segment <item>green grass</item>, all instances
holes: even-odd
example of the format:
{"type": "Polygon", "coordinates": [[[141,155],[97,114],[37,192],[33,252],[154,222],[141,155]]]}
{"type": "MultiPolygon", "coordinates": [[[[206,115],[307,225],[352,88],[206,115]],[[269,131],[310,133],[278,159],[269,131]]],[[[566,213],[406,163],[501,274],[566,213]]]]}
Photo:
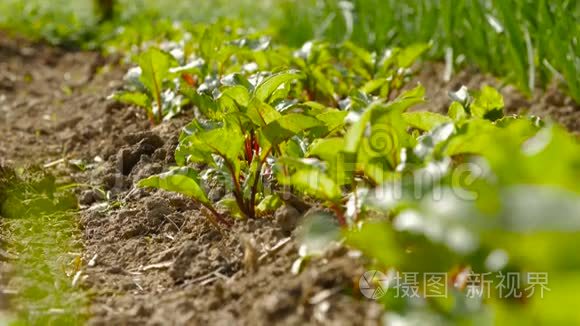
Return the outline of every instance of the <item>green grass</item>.
{"type": "Polygon", "coordinates": [[[353,0],[353,9],[349,11],[339,5],[340,1],[284,0],[282,5],[284,16],[278,23],[280,36],[292,44],[297,45],[313,37],[321,37],[340,42],[348,35],[358,44],[378,50],[395,45],[407,45],[420,41],[435,41],[431,56],[441,59],[450,48],[457,63],[462,59],[515,83],[526,93],[535,85],[544,85],[553,77],[564,79],[571,96],[580,103],[580,85],[577,77],[580,73],[580,23],[580,9],[578,1],[516,0],[507,1],[471,0],[444,0],[440,1],[422,0],[403,1],[395,0],[353,0]],[[353,18],[352,30],[347,29],[349,16],[353,18]]]}
{"type": "Polygon", "coordinates": [[[17,257],[12,263],[13,273],[7,286],[16,292],[10,303],[13,315],[9,325],[81,325],[88,313],[88,296],[83,289],[73,284],[74,275],[82,268],[82,246],[76,211],[76,196],[60,188],[53,177],[39,170],[24,171],[15,173],[11,170],[0,167],[0,225],[3,237],[10,243],[5,250],[17,257]]]}
{"type": "Polygon", "coordinates": [[[423,0],[400,1],[396,0],[355,0],[351,2],[333,0],[225,1],[185,1],[122,0],[117,7],[117,18],[111,23],[97,25],[91,1],[42,1],[4,0],[0,5],[0,28],[15,30],[30,37],[44,39],[56,44],[94,48],[112,44],[108,40],[119,40],[119,28],[124,29],[123,44],[129,45],[156,38],[169,28],[174,20],[190,23],[206,23],[221,18],[235,20],[254,28],[271,30],[279,40],[292,46],[297,46],[314,37],[339,42],[349,39],[369,49],[380,50],[394,46],[406,46],[419,42],[434,41],[431,56],[436,59],[444,59],[446,52],[456,65],[473,64],[515,84],[528,95],[536,86],[544,86],[552,79],[561,80],[575,101],[580,103],[580,42],[577,37],[580,33],[580,9],[578,0],[549,1],[545,0],[443,0],[439,1],[423,0]]]}
{"type": "Polygon", "coordinates": [[[41,1],[5,0],[0,5],[0,28],[15,30],[28,36],[44,39],[56,44],[94,48],[109,44],[109,40],[119,39],[119,28],[123,28],[126,36],[134,42],[154,39],[170,27],[175,20],[187,23],[206,23],[221,18],[239,21],[254,28],[271,30],[279,40],[292,46],[298,46],[310,39],[319,38],[339,42],[349,39],[372,50],[381,50],[394,46],[406,46],[419,42],[434,41],[431,58],[444,59],[446,52],[455,65],[472,64],[514,83],[528,95],[535,86],[545,86],[552,78],[562,81],[571,96],[580,103],[580,43],[578,39],[580,32],[580,8],[577,0],[550,1],[546,0],[443,0],[439,1],[425,0],[364,0],[340,1],[336,0],[218,1],[155,1],[151,0],[119,1],[116,20],[97,27],[91,1],[41,1]]]}
{"type": "Polygon", "coordinates": [[[119,0],[115,10],[116,14],[114,20],[100,25],[96,16],[96,11],[91,0],[80,0],[76,1],[58,0],[53,1],[33,0],[28,1],[18,0],[5,0],[0,3],[0,29],[8,30],[33,39],[40,39],[56,45],[86,48],[92,49],[102,47],[103,41],[114,39],[120,29],[133,31],[139,36],[133,39],[134,43],[155,38],[157,32],[162,35],[174,21],[182,21],[186,23],[207,23],[219,18],[238,19],[254,26],[266,27],[269,8],[266,1],[256,1],[244,0],[236,1],[234,5],[230,1],[224,0],[209,1],[197,0],[189,1],[185,0],[167,1],[141,0],[119,0]]]}
{"type": "Polygon", "coordinates": [[[23,219],[10,219],[3,222],[2,227],[6,233],[10,233],[10,239],[13,243],[10,250],[17,253],[19,258],[13,266],[16,272],[9,285],[19,292],[11,303],[17,318],[12,325],[81,325],[88,314],[88,297],[83,290],[73,286],[72,282],[82,251],[82,247],[79,232],[76,226],[78,217],[75,213],[58,213],[44,214],[23,219]]]}

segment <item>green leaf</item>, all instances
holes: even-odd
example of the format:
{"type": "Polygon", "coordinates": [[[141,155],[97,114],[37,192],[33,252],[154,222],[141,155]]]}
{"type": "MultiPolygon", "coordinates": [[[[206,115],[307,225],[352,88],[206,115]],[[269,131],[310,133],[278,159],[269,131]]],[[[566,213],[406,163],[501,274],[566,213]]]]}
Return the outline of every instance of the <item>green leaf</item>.
{"type": "Polygon", "coordinates": [[[470,106],[471,114],[476,117],[483,118],[494,121],[502,117],[503,115],[504,102],[503,97],[498,91],[491,87],[487,86],[483,86],[480,93],[476,94],[474,102],[470,106]]]}
{"type": "Polygon", "coordinates": [[[580,211],[580,196],[576,193],[552,187],[524,185],[508,187],[501,191],[502,202],[502,210],[501,214],[502,224],[502,228],[522,233],[555,231],[562,232],[580,232],[580,218],[578,214],[580,211]]]}
{"type": "Polygon", "coordinates": [[[245,76],[239,73],[233,73],[226,76],[225,76],[221,79],[221,83],[226,86],[241,86],[247,90],[251,91],[255,88],[253,86],[248,80],[245,76]]]}
{"type": "Polygon", "coordinates": [[[289,168],[293,170],[298,170],[305,169],[303,170],[314,169],[320,169],[323,164],[323,162],[319,160],[312,158],[301,158],[285,156],[279,158],[276,162],[276,166],[283,166],[289,168]]]}
{"type": "Polygon", "coordinates": [[[207,131],[198,135],[199,141],[205,144],[206,148],[210,148],[212,152],[232,161],[237,159],[240,153],[244,139],[243,135],[233,127],[224,127],[208,131],[207,131]]]}
{"type": "Polygon", "coordinates": [[[460,154],[481,154],[491,149],[493,150],[493,141],[492,136],[498,129],[490,122],[485,120],[478,119],[474,120],[468,120],[468,122],[461,126],[456,136],[452,137],[442,153],[446,156],[452,156],[460,154]]]}
{"type": "Polygon", "coordinates": [[[242,133],[252,129],[255,127],[248,115],[242,112],[234,112],[226,114],[223,118],[223,123],[228,126],[237,129],[237,132],[242,133]]]}
{"type": "Polygon", "coordinates": [[[229,196],[226,196],[216,203],[216,206],[222,208],[226,209],[231,216],[235,218],[241,219],[245,219],[245,215],[242,211],[238,205],[237,201],[233,197],[229,196]]]}
{"type": "Polygon", "coordinates": [[[402,252],[397,243],[396,240],[395,234],[390,225],[386,223],[373,223],[367,222],[362,225],[362,228],[348,230],[346,234],[346,242],[350,245],[360,250],[368,257],[372,257],[377,260],[383,266],[397,266],[402,260],[402,252]]]}
{"type": "Polygon", "coordinates": [[[343,148],[345,142],[344,138],[334,137],[335,138],[319,139],[315,140],[311,145],[307,153],[307,156],[312,157],[317,157],[326,162],[332,162],[343,148]]]}
{"type": "Polygon", "coordinates": [[[286,184],[292,185],[306,193],[321,199],[336,203],[340,201],[342,195],[339,187],[334,180],[319,169],[315,168],[303,169],[296,172],[289,177],[280,179],[280,181],[286,184]]]}
{"type": "Polygon", "coordinates": [[[282,156],[288,156],[296,158],[303,158],[305,149],[303,147],[303,142],[300,138],[296,137],[291,137],[287,142],[280,144],[281,157],[282,156]]]}
{"type": "Polygon", "coordinates": [[[277,209],[282,206],[284,202],[281,200],[279,196],[275,194],[276,195],[269,195],[263,198],[257,206],[256,211],[258,215],[262,215],[273,212],[277,209]]]}
{"type": "Polygon", "coordinates": [[[356,170],[363,172],[377,182],[382,182],[401,161],[401,149],[410,146],[411,138],[407,131],[407,124],[404,120],[402,114],[411,104],[415,103],[418,99],[414,98],[409,98],[384,105],[380,105],[373,107],[366,112],[361,120],[366,119],[367,112],[369,114],[368,121],[364,128],[359,125],[355,126],[359,128],[354,135],[347,133],[347,141],[345,148],[345,160],[350,165],[356,164],[356,170]],[[358,137],[358,139],[353,139],[348,137],[358,137]]]}
{"type": "Polygon", "coordinates": [[[460,121],[468,117],[467,113],[464,108],[462,104],[456,101],[453,101],[448,110],[448,116],[455,121],[460,121]]]}
{"type": "Polygon", "coordinates": [[[303,257],[309,257],[322,255],[332,247],[335,241],[340,241],[341,235],[341,231],[340,226],[336,223],[336,219],[333,215],[323,212],[309,214],[302,219],[300,227],[297,230],[296,238],[300,246],[300,255],[303,257]]]}
{"type": "MultiPolygon", "coordinates": [[[[171,67],[177,66],[178,64],[174,57],[170,54],[156,48],[150,48],[136,59],[142,71],[140,80],[145,87],[149,90],[159,107],[159,111],[163,109],[162,100],[163,82],[172,75],[169,71],[171,67]]],[[[159,116],[155,119],[161,120],[159,116]]]]}
{"type": "Polygon", "coordinates": [[[208,61],[215,58],[221,42],[219,37],[218,24],[212,24],[205,29],[200,41],[200,51],[201,57],[208,61]]]}
{"type": "Polygon", "coordinates": [[[146,94],[138,92],[132,92],[120,91],[122,92],[117,92],[112,95],[111,98],[118,101],[123,103],[130,104],[149,109],[151,104],[149,98],[146,94]]]}
{"type": "Polygon", "coordinates": [[[375,107],[378,107],[378,104],[372,104],[352,126],[348,130],[345,136],[345,142],[344,151],[353,154],[357,153],[365,131],[368,126],[371,116],[371,114],[375,107]]]}
{"type": "Polygon", "coordinates": [[[394,115],[401,114],[411,106],[424,102],[425,88],[421,85],[418,86],[402,94],[395,100],[385,105],[379,104],[380,103],[371,104],[362,115],[358,121],[351,126],[345,137],[345,152],[350,153],[357,153],[363,138],[364,133],[370,122],[374,122],[380,120],[383,115],[395,112],[394,115]],[[371,117],[374,121],[371,121],[371,117]]]}
{"type": "Polygon", "coordinates": [[[365,49],[349,41],[346,41],[343,45],[345,49],[347,49],[351,51],[359,59],[363,62],[365,66],[370,67],[374,66],[373,65],[373,55],[365,49]]]}
{"type": "Polygon", "coordinates": [[[495,173],[503,184],[530,184],[555,186],[580,193],[580,185],[577,181],[580,177],[580,145],[574,136],[561,127],[554,125],[549,125],[541,129],[530,137],[530,133],[534,132],[535,128],[531,127],[529,122],[523,119],[514,122],[506,128],[500,128],[500,132],[493,138],[493,149],[484,153],[495,173]]]}
{"type": "Polygon", "coordinates": [[[329,133],[343,126],[344,124],[345,118],[349,112],[344,111],[334,110],[330,110],[328,111],[317,115],[316,118],[321,121],[328,130],[329,133]]]}
{"type": "Polygon", "coordinates": [[[370,80],[364,84],[360,90],[365,93],[370,94],[381,88],[385,84],[389,81],[385,78],[380,78],[376,79],[370,80]]]}
{"type": "Polygon", "coordinates": [[[174,155],[177,165],[184,166],[191,162],[206,163],[214,162],[212,158],[209,151],[204,148],[203,143],[201,143],[196,135],[188,136],[181,140],[175,151],[174,155]]]}
{"type": "Polygon", "coordinates": [[[221,108],[224,113],[229,111],[224,109],[231,103],[235,103],[239,107],[245,108],[249,105],[250,99],[250,93],[244,86],[238,85],[223,89],[221,94],[219,98],[221,108]]]}
{"type": "Polygon", "coordinates": [[[259,143],[262,148],[262,159],[265,158],[271,148],[285,141],[299,133],[307,129],[322,125],[318,119],[308,116],[300,114],[288,114],[269,123],[260,130],[259,139],[259,143]]]}
{"type": "Polygon", "coordinates": [[[253,123],[258,126],[264,126],[273,121],[281,117],[283,115],[271,106],[255,98],[250,101],[250,102],[246,113],[253,123]]]}
{"type": "Polygon", "coordinates": [[[176,151],[175,155],[177,163],[181,165],[191,162],[195,162],[211,164],[215,163],[212,153],[221,157],[226,161],[227,166],[236,178],[239,177],[240,169],[239,157],[243,149],[244,137],[238,127],[228,124],[219,128],[209,130],[205,130],[186,137],[181,141],[176,151]]]}
{"type": "Polygon", "coordinates": [[[139,187],[150,187],[180,193],[196,200],[203,204],[210,204],[210,203],[204,191],[200,185],[199,177],[197,173],[194,169],[187,167],[171,169],[170,171],[141,180],[138,184],[139,187]]]}
{"type": "Polygon", "coordinates": [[[283,84],[300,78],[300,75],[294,71],[290,70],[290,71],[281,72],[270,76],[264,79],[256,88],[254,92],[254,97],[260,101],[267,102],[271,95],[283,84]]]}
{"type": "Polygon", "coordinates": [[[345,166],[343,149],[345,140],[341,137],[333,137],[335,138],[318,139],[313,142],[309,148],[307,155],[309,157],[317,157],[327,164],[328,175],[334,179],[336,183],[342,185],[348,183],[348,178],[346,177],[355,171],[345,171],[346,166],[345,166]]]}
{"type": "Polygon", "coordinates": [[[351,171],[344,171],[352,174],[353,172],[358,171],[362,171],[364,174],[366,176],[376,184],[380,184],[390,179],[394,175],[395,163],[392,163],[394,160],[387,157],[383,157],[375,155],[366,151],[364,151],[358,154],[356,165],[354,170],[351,167],[351,171]]]}
{"type": "Polygon", "coordinates": [[[403,68],[407,68],[414,64],[419,57],[431,47],[431,45],[427,43],[418,43],[409,46],[401,50],[398,55],[398,63],[399,67],[403,68]]]}
{"type": "Polygon", "coordinates": [[[335,86],[331,80],[329,74],[324,72],[321,67],[316,67],[318,68],[313,69],[311,73],[313,78],[316,89],[326,96],[331,97],[335,92],[335,86]]]}
{"type": "Polygon", "coordinates": [[[215,101],[212,96],[203,93],[201,94],[191,88],[182,88],[180,91],[189,98],[192,103],[196,106],[205,117],[212,119],[217,119],[221,117],[221,113],[218,107],[218,102],[215,101]]]}
{"type": "Polygon", "coordinates": [[[156,48],[150,48],[136,59],[142,71],[140,78],[140,80],[152,94],[160,93],[162,89],[162,81],[172,75],[169,71],[171,67],[179,65],[172,55],[156,48]]]}
{"type": "Polygon", "coordinates": [[[418,85],[412,89],[406,91],[401,94],[394,102],[407,108],[413,105],[425,102],[425,89],[419,82],[418,85]]]}
{"type": "Polygon", "coordinates": [[[195,119],[188,124],[182,128],[179,138],[180,142],[185,138],[191,135],[196,134],[205,130],[214,129],[221,126],[221,123],[213,121],[202,121],[195,119]]]}
{"type": "Polygon", "coordinates": [[[308,133],[308,137],[312,139],[321,138],[325,137],[334,133],[337,131],[342,129],[345,123],[345,118],[349,112],[345,111],[342,111],[334,109],[324,109],[327,111],[316,115],[316,118],[321,121],[322,125],[318,127],[311,129],[308,133]]]}
{"type": "Polygon", "coordinates": [[[411,126],[424,131],[428,131],[436,127],[441,124],[452,121],[449,117],[437,113],[426,111],[422,111],[420,112],[409,112],[403,113],[403,119],[411,126]]]}

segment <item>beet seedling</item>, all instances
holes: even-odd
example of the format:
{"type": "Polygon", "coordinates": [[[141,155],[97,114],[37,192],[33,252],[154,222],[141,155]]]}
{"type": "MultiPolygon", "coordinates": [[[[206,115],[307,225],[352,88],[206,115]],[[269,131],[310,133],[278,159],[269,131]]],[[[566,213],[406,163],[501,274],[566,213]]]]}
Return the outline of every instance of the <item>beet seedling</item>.
{"type": "Polygon", "coordinates": [[[172,81],[177,75],[171,72],[171,68],[178,65],[177,60],[170,54],[155,48],[151,48],[137,57],[138,67],[130,70],[126,76],[129,83],[129,90],[114,93],[111,98],[124,103],[132,104],[145,109],[148,118],[153,126],[172,116],[181,108],[181,97],[174,91],[175,86],[172,81]]]}
{"type": "Polygon", "coordinates": [[[323,122],[314,117],[299,113],[288,113],[284,115],[268,105],[278,98],[277,92],[286,84],[300,77],[295,71],[288,71],[271,75],[265,78],[254,87],[240,76],[238,85],[223,87],[221,95],[214,103],[218,116],[222,117],[219,121],[202,124],[196,121],[189,125],[176,151],[176,162],[184,167],[179,169],[178,176],[171,172],[151,177],[140,182],[140,186],[154,187],[182,193],[191,197],[198,201],[218,217],[219,215],[207,198],[198,176],[191,169],[186,167],[190,163],[203,163],[217,175],[225,178],[227,188],[232,192],[235,207],[222,200],[222,204],[228,205],[238,211],[242,217],[251,218],[256,217],[256,209],[263,184],[263,171],[269,156],[282,154],[281,145],[293,137],[309,129],[322,126],[323,122]]]}

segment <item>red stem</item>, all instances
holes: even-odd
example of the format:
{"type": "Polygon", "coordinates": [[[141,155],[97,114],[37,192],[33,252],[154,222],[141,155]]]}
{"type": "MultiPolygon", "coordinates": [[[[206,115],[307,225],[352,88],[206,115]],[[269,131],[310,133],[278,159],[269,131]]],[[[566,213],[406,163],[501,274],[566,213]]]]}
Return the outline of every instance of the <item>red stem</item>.
{"type": "Polygon", "coordinates": [[[156,79],[155,68],[154,70],[152,61],[150,61],[151,71],[153,75],[153,82],[155,90],[156,99],[158,107],[159,112],[158,116],[159,120],[159,123],[161,123],[163,119],[163,115],[161,97],[161,91],[156,79]]]}
{"type": "Polygon", "coordinates": [[[330,207],[334,212],[336,215],[340,226],[342,227],[346,227],[347,225],[346,220],[344,214],[342,210],[338,205],[333,203],[330,207]]]}
{"type": "Polygon", "coordinates": [[[262,159],[261,161],[260,159],[257,170],[253,185],[252,186],[250,197],[250,208],[249,206],[250,212],[250,217],[254,218],[255,216],[255,202],[257,191],[257,187],[259,183],[259,180],[261,176],[261,171],[263,163],[262,159]]]}
{"type": "Polygon", "coordinates": [[[224,160],[228,169],[229,170],[233,180],[235,189],[234,190],[234,196],[239,207],[242,212],[247,216],[250,214],[247,210],[247,206],[246,208],[243,201],[243,195],[239,181],[236,176],[235,171],[235,170],[228,160],[225,157],[224,160]]]}
{"type": "Polygon", "coordinates": [[[229,227],[230,226],[232,225],[231,221],[228,221],[224,219],[220,213],[215,210],[212,205],[208,204],[201,204],[210,211],[215,217],[217,221],[229,227]]]}

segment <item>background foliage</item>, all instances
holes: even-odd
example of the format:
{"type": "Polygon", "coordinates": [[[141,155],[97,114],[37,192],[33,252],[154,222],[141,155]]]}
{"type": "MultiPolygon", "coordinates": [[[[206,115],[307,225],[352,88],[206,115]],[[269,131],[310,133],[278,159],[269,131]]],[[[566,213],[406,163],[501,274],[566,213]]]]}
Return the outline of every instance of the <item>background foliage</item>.
{"type": "Polygon", "coordinates": [[[99,47],[119,33],[119,27],[135,42],[161,37],[174,19],[189,23],[210,22],[218,18],[234,19],[254,28],[268,28],[277,39],[292,46],[297,46],[313,38],[325,39],[334,42],[350,40],[371,50],[379,50],[394,46],[407,46],[414,43],[433,41],[435,46],[429,51],[433,58],[446,59],[449,65],[475,64],[483,70],[492,72],[518,85],[521,90],[529,93],[537,85],[544,85],[553,78],[563,81],[574,99],[580,102],[580,42],[577,37],[580,33],[580,6],[577,0],[550,1],[546,0],[443,0],[439,1],[421,0],[404,1],[390,0],[364,0],[342,1],[333,0],[223,1],[153,1],[149,0],[119,1],[115,22],[97,26],[91,1],[40,1],[4,0],[0,6],[0,25],[33,36],[43,38],[55,43],[99,47]]]}

